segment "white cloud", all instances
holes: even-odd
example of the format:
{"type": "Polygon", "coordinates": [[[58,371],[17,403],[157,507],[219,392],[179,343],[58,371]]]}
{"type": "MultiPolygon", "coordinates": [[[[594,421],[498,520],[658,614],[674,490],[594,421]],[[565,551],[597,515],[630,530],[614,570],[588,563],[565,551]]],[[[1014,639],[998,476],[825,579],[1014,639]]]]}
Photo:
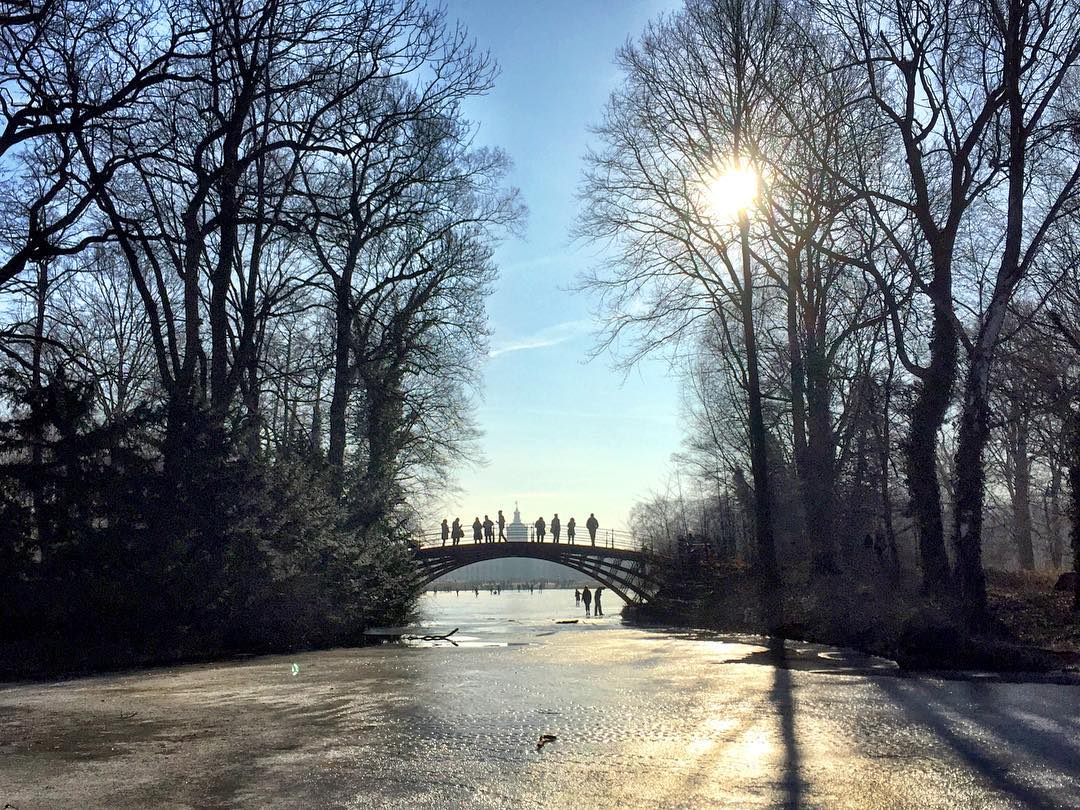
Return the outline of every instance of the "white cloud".
{"type": "Polygon", "coordinates": [[[591,326],[590,321],[582,319],[553,324],[530,335],[510,340],[499,342],[491,349],[489,356],[494,357],[518,351],[550,347],[564,343],[587,333],[591,326]]]}

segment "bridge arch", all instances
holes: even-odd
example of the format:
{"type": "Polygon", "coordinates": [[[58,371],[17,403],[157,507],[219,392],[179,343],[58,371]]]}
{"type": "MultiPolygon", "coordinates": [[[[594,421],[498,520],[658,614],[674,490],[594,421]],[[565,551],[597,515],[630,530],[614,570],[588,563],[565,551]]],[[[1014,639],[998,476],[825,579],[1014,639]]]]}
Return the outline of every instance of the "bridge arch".
{"type": "Polygon", "coordinates": [[[414,552],[421,572],[416,587],[423,588],[442,576],[469,565],[490,560],[513,558],[536,559],[555,563],[588,576],[619,595],[627,604],[647,601],[660,589],[656,569],[656,557],[641,549],[631,549],[602,546],[525,542],[494,542],[471,544],[422,546],[414,552]]]}

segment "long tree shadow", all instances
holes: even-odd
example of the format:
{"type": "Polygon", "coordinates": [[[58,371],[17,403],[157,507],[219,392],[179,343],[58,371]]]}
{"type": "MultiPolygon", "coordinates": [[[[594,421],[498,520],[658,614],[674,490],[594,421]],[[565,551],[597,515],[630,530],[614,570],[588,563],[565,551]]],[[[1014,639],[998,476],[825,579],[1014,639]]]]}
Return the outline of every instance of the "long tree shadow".
{"type": "MultiPolygon", "coordinates": [[[[795,707],[791,674],[788,664],[788,652],[784,639],[776,635],[769,635],[768,640],[768,650],[766,654],[772,667],[773,679],[770,697],[777,709],[780,726],[780,734],[783,746],[783,765],[779,783],[783,794],[783,806],[787,808],[800,808],[803,795],[803,782],[801,770],[801,759],[795,726],[795,707]]],[[[768,627],[773,628],[778,627],[781,615],[779,588],[773,587],[766,581],[761,581],[758,593],[760,606],[768,627]]]]}
{"type": "MultiPolygon", "coordinates": [[[[905,681],[891,678],[878,678],[877,686],[911,719],[933,733],[959,755],[965,764],[999,790],[1028,808],[1039,810],[1064,806],[1059,797],[1053,797],[1036,787],[1018,780],[1008,772],[1008,764],[981,743],[953,727],[939,705],[941,701],[932,697],[930,685],[918,684],[923,687],[913,691],[904,688],[905,681]]],[[[999,722],[988,722],[985,716],[973,717],[970,710],[964,713],[967,718],[998,734],[1010,744],[1019,747],[1021,742],[1016,728],[1006,732],[1005,724],[999,722]]],[[[1071,740],[1060,740],[1061,750],[1046,758],[1052,766],[1062,769],[1066,774],[1075,769],[1074,755],[1069,753],[1071,740]]],[[[1030,750],[1037,733],[1033,732],[1022,739],[1024,750],[1030,750]]],[[[1039,750],[1044,754],[1050,750],[1047,746],[1039,745],[1039,750]]]]}
{"type": "MultiPolygon", "coordinates": [[[[1030,758],[1037,758],[1049,767],[1071,774],[1077,772],[1077,764],[1080,760],[1080,719],[1076,714],[1076,703],[1072,703],[1073,713],[1051,721],[1058,726],[1068,722],[1069,727],[1055,732],[1042,727],[1036,727],[1015,713],[1007,713],[1007,707],[993,697],[997,688],[1016,688],[1016,685],[1001,687],[991,684],[973,682],[968,685],[973,706],[964,706],[965,696],[959,692],[938,694],[938,702],[957,713],[973,709],[978,711],[979,725],[1001,738],[1012,750],[1021,750],[1030,758]]],[[[1049,686],[1053,690],[1071,688],[1049,686]]],[[[1025,698],[1031,694],[1025,691],[1025,698]]]]}
{"type": "Polygon", "coordinates": [[[795,728],[795,706],[790,671],[787,666],[787,651],[783,639],[770,637],[768,645],[772,665],[773,679],[770,697],[776,706],[779,718],[784,760],[780,784],[783,792],[783,806],[787,808],[797,808],[801,806],[803,790],[800,755],[795,728]]]}
{"type": "MultiPolygon", "coordinates": [[[[771,803],[770,807],[801,808],[804,786],[801,771],[800,756],[795,727],[795,707],[789,662],[789,651],[785,646],[783,639],[768,637],[765,642],[766,649],[752,652],[747,655],[719,662],[723,666],[738,664],[755,664],[769,669],[773,675],[767,698],[776,706],[781,740],[783,746],[781,772],[770,782],[776,785],[781,798],[771,803]]],[[[703,786],[711,776],[711,772],[707,770],[697,772],[683,783],[684,795],[695,795],[695,791],[703,786]]],[[[735,740],[742,734],[752,730],[759,722],[758,715],[751,715],[727,732],[730,740],[735,740]]],[[[715,639],[715,633],[703,637],[715,639]]]]}

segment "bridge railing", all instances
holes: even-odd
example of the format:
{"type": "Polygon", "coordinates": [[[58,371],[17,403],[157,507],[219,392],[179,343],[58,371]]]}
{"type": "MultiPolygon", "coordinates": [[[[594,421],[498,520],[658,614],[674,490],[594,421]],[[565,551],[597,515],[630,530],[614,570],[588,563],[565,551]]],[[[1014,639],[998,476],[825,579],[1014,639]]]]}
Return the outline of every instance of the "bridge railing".
{"type": "MultiPolygon", "coordinates": [[[[634,534],[626,530],[600,527],[597,532],[593,543],[588,530],[580,523],[576,528],[573,546],[592,546],[632,551],[649,550],[634,534]]],[[[451,547],[453,543],[451,539],[442,540],[441,531],[436,531],[414,535],[413,540],[416,547],[420,549],[451,547]]],[[[465,536],[458,541],[458,546],[482,545],[489,542],[483,539],[478,541],[474,540],[472,525],[462,526],[465,536]]],[[[537,542],[535,528],[529,526],[527,539],[514,539],[509,542],[537,542]]],[[[559,545],[565,545],[570,543],[565,523],[560,531],[559,545]]],[[[549,528],[542,542],[546,545],[554,544],[554,539],[549,528]]],[[[503,543],[498,538],[498,528],[495,527],[495,543],[503,543]]]]}

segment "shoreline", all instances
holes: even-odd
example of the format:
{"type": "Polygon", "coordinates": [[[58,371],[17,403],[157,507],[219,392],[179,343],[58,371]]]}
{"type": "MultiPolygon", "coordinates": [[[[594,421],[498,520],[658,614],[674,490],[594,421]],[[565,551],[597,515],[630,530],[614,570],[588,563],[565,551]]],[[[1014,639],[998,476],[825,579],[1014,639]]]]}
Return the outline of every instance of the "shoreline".
{"type": "MultiPolygon", "coordinates": [[[[1074,642],[1054,648],[1039,638],[1024,638],[1031,612],[1045,610],[1022,600],[1033,593],[1047,599],[1054,597],[1029,588],[1026,594],[1016,583],[1024,579],[1015,575],[998,575],[992,623],[988,631],[974,635],[964,632],[952,613],[940,604],[926,600],[898,582],[887,589],[862,583],[851,589],[833,588],[827,599],[821,596],[822,588],[785,584],[770,609],[763,608],[754,578],[746,572],[729,572],[710,582],[684,585],[678,598],[662,590],[649,604],[627,604],[622,614],[629,623],[645,626],[659,626],[719,633],[745,634],[844,648],[891,661],[904,673],[952,677],[981,674],[1018,677],[1024,681],[1050,680],[1065,683],[1080,683],[1080,650],[1074,642]],[[1008,602],[1009,612],[1000,606],[1008,602]]],[[[1080,618],[1067,613],[1050,628],[1039,628],[1047,635],[1052,629],[1071,639],[1080,636],[1080,618]]]]}

